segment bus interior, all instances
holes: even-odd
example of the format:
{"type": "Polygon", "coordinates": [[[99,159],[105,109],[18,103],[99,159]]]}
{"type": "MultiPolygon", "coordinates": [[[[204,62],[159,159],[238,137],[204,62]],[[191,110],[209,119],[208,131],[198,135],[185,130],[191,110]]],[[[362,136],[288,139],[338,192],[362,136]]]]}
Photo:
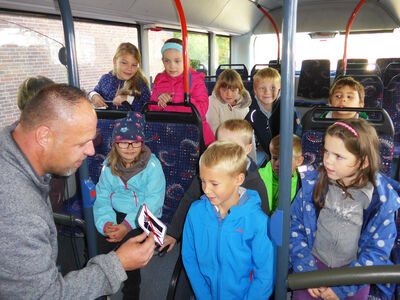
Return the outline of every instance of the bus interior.
{"type": "MultiPolygon", "coordinates": [[[[310,164],[320,161],[319,152],[325,130],[331,123],[317,121],[321,111],[326,109],[330,86],[339,78],[351,75],[365,87],[365,110],[379,134],[383,173],[399,181],[400,132],[400,2],[396,0],[207,0],[202,1],[186,0],[117,0],[113,1],[99,0],[0,0],[0,128],[18,120],[20,114],[15,100],[19,83],[29,76],[44,75],[59,83],[67,83],[90,91],[101,76],[112,68],[112,55],[119,43],[128,41],[138,46],[142,55],[141,69],[152,84],[157,73],[162,71],[160,49],[165,40],[172,37],[184,38],[187,30],[187,48],[192,68],[204,73],[207,91],[210,96],[218,76],[224,69],[232,68],[238,71],[247,90],[253,94],[253,76],[257,70],[269,66],[280,71],[282,78],[281,98],[283,103],[281,111],[281,168],[290,170],[292,142],[291,138],[293,107],[297,108],[302,117],[303,131],[302,142],[305,161],[310,164]]],[[[114,120],[126,116],[127,109],[96,110],[103,139],[96,145],[96,154],[83,164],[77,176],[72,176],[59,186],[57,203],[54,209],[55,220],[59,227],[59,269],[64,273],[81,268],[96,252],[92,211],[93,194],[102,163],[109,150],[109,143],[114,120]]],[[[148,145],[161,161],[168,181],[162,221],[169,223],[179,202],[197,171],[198,159],[205,147],[198,113],[192,104],[192,113],[157,113],[142,109],[147,121],[146,130],[153,138],[148,145]],[[171,139],[171,129],[177,134],[171,139]]],[[[288,274],[290,195],[285,187],[290,185],[290,174],[284,171],[280,179],[280,216],[272,220],[276,226],[277,264],[274,299],[286,299],[288,290],[302,289],[315,286],[332,285],[371,283],[400,283],[400,238],[396,240],[393,252],[394,266],[361,270],[358,277],[352,273],[331,272],[324,275],[288,274]]],[[[142,273],[141,299],[195,299],[183,268],[178,244],[171,253],[154,256],[142,273]]],[[[386,299],[377,289],[371,288],[370,299],[386,299]]],[[[397,287],[392,299],[400,299],[400,288],[397,287]]],[[[110,299],[120,299],[122,295],[116,294],[110,299]]]]}

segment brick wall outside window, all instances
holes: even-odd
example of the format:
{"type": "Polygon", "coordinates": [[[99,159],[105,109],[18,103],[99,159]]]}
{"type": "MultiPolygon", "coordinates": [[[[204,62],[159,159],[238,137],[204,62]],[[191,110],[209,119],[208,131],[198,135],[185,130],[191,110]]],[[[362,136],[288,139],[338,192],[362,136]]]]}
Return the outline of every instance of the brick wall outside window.
{"type": "MultiPolygon", "coordinates": [[[[58,52],[64,41],[64,35],[60,19],[31,16],[26,16],[0,13],[0,129],[18,119],[20,114],[17,104],[17,90],[20,83],[27,77],[41,75],[45,76],[58,83],[67,83],[67,69],[58,61],[58,52]]],[[[106,73],[112,69],[112,59],[117,46],[122,42],[130,42],[138,46],[137,31],[136,27],[94,23],[87,21],[78,21],[74,22],[75,30],[80,87],[89,92],[94,88],[102,74],[106,73]]]]}

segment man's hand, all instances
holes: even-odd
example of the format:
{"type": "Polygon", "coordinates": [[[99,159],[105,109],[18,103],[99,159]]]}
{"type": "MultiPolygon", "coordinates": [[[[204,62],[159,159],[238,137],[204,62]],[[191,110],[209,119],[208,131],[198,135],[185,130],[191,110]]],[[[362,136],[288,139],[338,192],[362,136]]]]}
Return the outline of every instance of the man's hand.
{"type": "Polygon", "coordinates": [[[146,265],[149,261],[153,255],[155,246],[154,238],[151,232],[146,239],[146,233],[142,233],[141,235],[131,238],[121,245],[116,251],[119,258],[123,267],[127,271],[134,270],[142,267],[146,265]]]}

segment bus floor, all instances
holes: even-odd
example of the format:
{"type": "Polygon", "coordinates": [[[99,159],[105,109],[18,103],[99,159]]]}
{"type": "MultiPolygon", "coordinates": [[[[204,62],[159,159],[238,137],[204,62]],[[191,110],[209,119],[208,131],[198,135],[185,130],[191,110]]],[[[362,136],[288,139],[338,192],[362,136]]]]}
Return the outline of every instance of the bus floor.
{"type": "MultiPolygon", "coordinates": [[[[177,244],[171,251],[163,256],[158,256],[156,251],[155,254],[148,264],[148,265],[141,269],[141,289],[140,300],[163,300],[167,298],[167,296],[170,280],[177,260],[180,253],[180,244],[177,244]]],[[[82,268],[86,263],[87,253],[86,255],[85,241],[83,237],[72,237],[60,234],[58,235],[59,253],[57,263],[58,266],[63,275],[71,271],[82,268]]],[[[185,280],[179,279],[177,292],[175,299],[189,300],[191,297],[178,296],[182,290],[187,291],[188,287],[182,289],[180,285],[184,286],[190,284],[185,280]]],[[[122,296],[121,289],[115,294],[110,296],[108,299],[115,300],[121,300],[122,296]]]]}

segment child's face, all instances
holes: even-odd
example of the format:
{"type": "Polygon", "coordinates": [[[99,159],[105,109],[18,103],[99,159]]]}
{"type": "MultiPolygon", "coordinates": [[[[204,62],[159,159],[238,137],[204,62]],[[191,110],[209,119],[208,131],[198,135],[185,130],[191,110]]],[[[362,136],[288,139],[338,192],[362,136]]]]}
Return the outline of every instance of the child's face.
{"type": "MultiPolygon", "coordinates": [[[[349,86],[345,85],[346,86],[336,87],[329,102],[329,106],[334,107],[352,107],[361,108],[365,106],[361,103],[359,95],[356,90],[349,86]]],[[[333,117],[343,119],[356,117],[355,116],[358,112],[344,111],[333,111],[333,117]]]]}
{"type": "Polygon", "coordinates": [[[142,143],[141,142],[137,142],[127,141],[128,142],[124,142],[116,143],[116,148],[117,152],[122,159],[125,165],[126,166],[132,164],[140,154],[141,152],[142,147],[142,143]]]}
{"type": "Polygon", "coordinates": [[[221,87],[220,89],[219,87],[219,93],[221,98],[224,102],[232,105],[236,103],[234,102],[239,99],[239,89],[237,88],[225,88],[221,87]]]}
{"type": "Polygon", "coordinates": [[[183,57],[182,53],[178,50],[174,49],[168,49],[164,51],[162,59],[166,73],[172,77],[176,77],[183,73],[183,57]]]}
{"type": "MultiPolygon", "coordinates": [[[[278,151],[274,151],[273,146],[270,145],[271,159],[271,166],[274,173],[279,177],[280,161],[280,155],[278,151]]],[[[304,159],[304,157],[302,156],[295,156],[295,154],[293,152],[292,159],[292,177],[294,173],[297,167],[298,167],[303,163],[304,159]]]]}
{"type": "Polygon", "coordinates": [[[200,176],[202,184],[202,188],[207,197],[213,206],[217,206],[221,210],[226,212],[228,210],[234,205],[236,205],[239,199],[239,195],[238,190],[239,186],[243,183],[244,179],[244,174],[239,174],[235,176],[230,175],[226,171],[221,168],[217,167],[213,168],[209,168],[202,166],[200,168],[200,176]]]}
{"type": "Polygon", "coordinates": [[[138,66],[138,62],[133,55],[129,54],[126,54],[114,59],[114,64],[117,78],[121,80],[128,80],[132,78],[137,72],[138,66]]]}
{"type": "MultiPolygon", "coordinates": [[[[326,135],[325,139],[325,143],[323,161],[324,166],[327,172],[328,177],[333,180],[341,180],[345,186],[352,184],[356,176],[356,173],[360,166],[359,162],[356,156],[347,150],[344,144],[343,140],[337,137],[326,135]]],[[[363,167],[364,168],[368,166],[368,162],[367,161],[363,167]]]]}
{"type": "Polygon", "coordinates": [[[271,105],[271,108],[273,103],[277,98],[280,90],[280,84],[278,80],[271,78],[266,78],[258,81],[256,86],[254,86],[254,90],[255,94],[260,102],[265,105],[271,105]]]}
{"type": "Polygon", "coordinates": [[[227,140],[235,143],[241,146],[245,149],[247,155],[251,152],[252,148],[252,144],[247,144],[244,142],[244,138],[243,138],[237,134],[229,130],[223,128],[218,130],[218,134],[215,138],[219,141],[223,140],[227,140]]]}

